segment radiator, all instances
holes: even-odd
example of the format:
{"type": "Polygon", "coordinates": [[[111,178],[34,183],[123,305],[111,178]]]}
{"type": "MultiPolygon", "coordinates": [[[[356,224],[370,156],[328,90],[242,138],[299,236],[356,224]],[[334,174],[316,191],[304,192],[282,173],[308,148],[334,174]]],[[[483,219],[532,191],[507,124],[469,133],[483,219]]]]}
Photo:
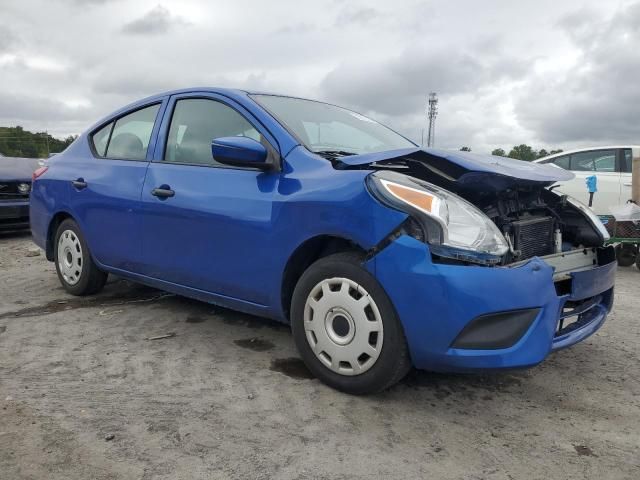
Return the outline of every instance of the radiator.
{"type": "Polygon", "coordinates": [[[548,217],[539,217],[523,220],[516,221],[511,224],[513,231],[514,238],[513,243],[514,250],[520,251],[520,255],[517,259],[527,259],[536,256],[542,256],[554,253],[554,218],[548,217]]]}

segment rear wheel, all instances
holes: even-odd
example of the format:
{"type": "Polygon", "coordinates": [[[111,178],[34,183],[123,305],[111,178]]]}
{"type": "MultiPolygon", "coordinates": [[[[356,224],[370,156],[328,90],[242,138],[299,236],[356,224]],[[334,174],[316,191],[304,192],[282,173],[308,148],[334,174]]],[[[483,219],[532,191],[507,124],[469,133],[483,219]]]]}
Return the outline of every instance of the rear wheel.
{"type": "Polygon", "coordinates": [[[409,355],[403,331],[392,303],[378,281],[361,265],[362,257],[355,253],[338,253],[318,260],[303,274],[295,289],[292,302],[291,315],[292,328],[295,341],[304,362],[319,379],[338,390],[354,394],[373,393],[384,389],[399,381],[407,372],[410,367],[409,355]]]}
{"type": "Polygon", "coordinates": [[[79,296],[93,294],[101,290],[106,282],[108,274],[100,270],[94,263],[85,240],[76,222],[71,219],[66,219],[59,226],[56,233],[54,253],[54,259],[59,280],[67,292],[79,296]]]}

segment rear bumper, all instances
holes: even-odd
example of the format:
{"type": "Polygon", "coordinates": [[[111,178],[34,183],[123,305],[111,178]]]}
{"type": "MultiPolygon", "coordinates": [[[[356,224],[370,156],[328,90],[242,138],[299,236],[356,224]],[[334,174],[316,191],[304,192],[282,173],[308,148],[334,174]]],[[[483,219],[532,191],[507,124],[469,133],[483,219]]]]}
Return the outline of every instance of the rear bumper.
{"type": "MultiPolygon", "coordinates": [[[[553,351],[570,346],[587,338],[603,324],[612,305],[616,265],[615,261],[584,271],[571,274],[570,287],[559,294],[553,280],[553,268],[537,257],[517,267],[483,267],[434,264],[427,246],[408,236],[402,236],[382,251],[367,264],[388,293],[402,322],[414,365],[418,368],[440,371],[468,371],[472,370],[527,367],[540,363],[553,351]],[[534,313],[525,318],[526,324],[505,346],[505,338],[497,339],[493,346],[478,348],[458,348],[463,330],[469,331],[474,320],[486,318],[508,322],[520,319],[522,311],[534,313]],[[559,331],[560,321],[567,325],[572,318],[580,319],[559,331]]],[[[499,332],[488,328],[487,332],[499,332]]]]}
{"type": "Polygon", "coordinates": [[[22,228],[27,228],[29,225],[29,202],[28,199],[26,200],[4,201],[0,202],[0,231],[5,230],[12,230],[22,228]]]}

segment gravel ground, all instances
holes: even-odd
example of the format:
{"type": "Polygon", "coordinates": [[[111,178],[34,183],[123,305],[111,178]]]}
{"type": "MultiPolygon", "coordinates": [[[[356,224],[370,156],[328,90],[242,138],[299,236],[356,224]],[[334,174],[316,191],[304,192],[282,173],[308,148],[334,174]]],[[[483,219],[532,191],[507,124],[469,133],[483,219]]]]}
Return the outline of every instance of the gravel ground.
{"type": "Polygon", "coordinates": [[[27,234],[0,234],[0,479],[193,479],[262,478],[305,479],[325,478],[550,479],[640,479],[640,295],[640,273],[634,268],[619,268],[615,309],[601,332],[574,348],[556,353],[540,366],[526,371],[467,376],[412,372],[401,384],[379,395],[354,398],[329,389],[312,377],[298,359],[289,330],[284,326],[112,278],[100,296],[80,299],[67,295],[58,283],[53,266],[32,245],[27,234]]]}

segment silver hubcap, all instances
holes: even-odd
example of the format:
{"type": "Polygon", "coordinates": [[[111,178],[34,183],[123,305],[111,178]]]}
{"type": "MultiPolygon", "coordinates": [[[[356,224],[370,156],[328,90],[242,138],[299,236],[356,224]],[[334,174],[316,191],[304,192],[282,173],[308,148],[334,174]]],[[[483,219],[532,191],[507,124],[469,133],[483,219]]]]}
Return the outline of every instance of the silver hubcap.
{"type": "Polygon", "coordinates": [[[312,289],[306,301],[304,313],[304,326],[307,340],[317,358],[332,371],[347,376],[362,374],[374,365],[380,354],[383,342],[383,325],[380,313],[374,300],[362,286],[347,278],[324,279],[312,289]]]}
{"type": "Polygon", "coordinates": [[[60,272],[66,283],[73,285],[77,284],[80,278],[83,262],[83,256],[80,242],[76,234],[71,230],[65,230],[58,239],[58,264],[60,272]]]}

